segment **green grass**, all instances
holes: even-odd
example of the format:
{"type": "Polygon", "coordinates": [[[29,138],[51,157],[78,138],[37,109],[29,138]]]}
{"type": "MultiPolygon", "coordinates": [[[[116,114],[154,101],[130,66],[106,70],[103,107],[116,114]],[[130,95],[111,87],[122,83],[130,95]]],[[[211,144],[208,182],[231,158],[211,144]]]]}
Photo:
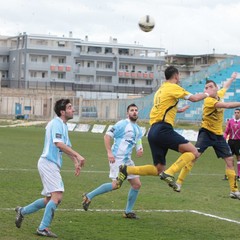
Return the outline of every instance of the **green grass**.
{"type": "MultiPolygon", "coordinates": [[[[107,157],[103,142],[103,134],[71,132],[70,137],[74,148],[86,158],[86,164],[79,177],[75,177],[73,165],[70,159],[65,156],[62,172],[65,188],[64,198],[55,215],[51,228],[62,239],[120,240],[131,239],[147,240],[182,239],[237,239],[240,235],[240,229],[239,200],[229,199],[229,186],[227,181],[222,181],[225,169],[223,160],[217,159],[212,149],[208,150],[200,159],[190,174],[186,179],[185,184],[181,193],[174,192],[163,182],[157,177],[141,177],[142,187],[135,208],[140,220],[134,220],[125,219],[121,217],[125,207],[129,186],[126,181],[120,190],[97,196],[92,202],[88,212],[82,211],[81,204],[81,197],[82,193],[90,191],[102,183],[109,182],[107,157]],[[190,210],[213,215],[219,218],[215,218],[195,213],[190,210]],[[165,213],[164,210],[183,210],[178,212],[170,211],[165,213]],[[219,217],[229,219],[238,223],[223,220],[219,217]]],[[[26,216],[22,225],[21,229],[17,229],[14,223],[15,215],[14,208],[18,205],[23,206],[33,201],[41,196],[42,185],[37,170],[37,162],[42,150],[44,138],[44,127],[18,127],[16,128],[0,128],[0,212],[0,239],[10,240],[15,239],[27,240],[42,239],[34,234],[43,216],[43,211],[26,216]]],[[[136,158],[133,154],[136,165],[151,164],[152,160],[146,137],[143,138],[144,149],[144,157],[136,158]]],[[[180,155],[169,150],[168,157],[168,166],[180,155]]]]}

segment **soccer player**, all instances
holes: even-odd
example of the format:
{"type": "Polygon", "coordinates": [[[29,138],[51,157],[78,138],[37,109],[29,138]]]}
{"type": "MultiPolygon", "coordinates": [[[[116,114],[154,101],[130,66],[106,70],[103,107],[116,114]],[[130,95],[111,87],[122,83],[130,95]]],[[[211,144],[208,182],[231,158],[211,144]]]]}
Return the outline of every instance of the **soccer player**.
{"type": "MultiPolygon", "coordinates": [[[[138,107],[134,104],[132,104],[127,107],[127,118],[119,121],[109,130],[105,133],[104,140],[105,146],[107,153],[110,169],[109,177],[112,179],[112,182],[103,184],[98,187],[92,191],[88,193],[83,194],[83,198],[82,205],[84,210],[87,211],[90,204],[93,198],[101,194],[103,194],[119,188],[118,182],[116,179],[118,175],[120,165],[124,164],[128,166],[134,166],[134,162],[131,158],[133,148],[136,147],[136,153],[138,157],[141,157],[143,153],[143,148],[141,139],[142,137],[142,133],[141,129],[136,122],[138,118],[138,107]],[[114,143],[111,148],[111,141],[112,137],[114,139],[114,143]]],[[[125,212],[123,215],[126,218],[135,219],[137,218],[136,214],[132,211],[138,195],[141,184],[139,176],[133,175],[128,175],[128,180],[131,186],[130,190],[129,190],[125,212]]]]}
{"type": "MultiPolygon", "coordinates": [[[[232,152],[236,157],[237,161],[237,170],[238,174],[237,176],[237,180],[240,181],[240,108],[236,108],[234,112],[234,118],[229,119],[224,133],[224,138],[227,140],[232,152]]],[[[227,178],[226,174],[225,177],[226,178],[227,178]]]]}
{"type": "Polygon", "coordinates": [[[48,123],[46,127],[45,139],[43,151],[38,161],[38,170],[42,181],[43,187],[42,194],[45,198],[40,198],[25,207],[16,207],[16,216],[15,223],[17,228],[20,228],[25,215],[33,213],[43,208],[45,208],[43,217],[41,222],[37,229],[37,234],[41,236],[52,237],[56,239],[57,235],[49,230],[49,227],[54,215],[56,209],[62,200],[64,190],[64,186],[60,172],[62,165],[62,154],[65,153],[72,159],[75,167],[75,174],[77,177],[80,173],[81,169],[84,165],[85,159],[78,153],[71,148],[71,143],[68,134],[67,120],[73,119],[74,109],[69,99],[61,99],[55,102],[54,110],[57,116],[48,123]]]}
{"type": "Polygon", "coordinates": [[[180,83],[180,78],[178,69],[173,66],[168,66],[165,71],[165,76],[166,80],[157,91],[155,94],[153,106],[150,113],[150,123],[151,127],[148,134],[148,138],[153,160],[153,165],[135,166],[120,166],[118,178],[119,185],[121,185],[125,179],[129,174],[161,176],[160,178],[168,183],[173,189],[177,188],[174,177],[174,174],[180,171],[187,163],[191,162],[199,156],[198,152],[194,145],[187,140],[175,131],[174,131],[173,127],[177,111],[178,112],[183,112],[189,107],[187,106],[178,110],[177,105],[180,98],[194,102],[200,101],[213,94],[211,89],[206,89],[204,93],[199,93],[194,95],[187,91],[179,85],[180,83]],[[181,155],[174,164],[172,164],[165,172],[166,156],[169,148],[181,153],[181,155]]]}
{"type": "MultiPolygon", "coordinates": [[[[202,121],[198,136],[197,141],[195,145],[198,150],[200,155],[209,147],[213,147],[218,158],[223,158],[226,164],[225,173],[228,179],[230,188],[230,198],[240,199],[240,193],[237,185],[236,178],[236,174],[234,168],[234,161],[232,152],[223,135],[223,129],[222,129],[224,117],[224,109],[229,108],[233,108],[240,107],[240,102],[223,102],[224,95],[231,84],[236,78],[237,74],[235,71],[228,80],[224,83],[223,88],[219,90],[217,84],[211,80],[207,80],[205,86],[205,91],[212,89],[216,94],[212,97],[208,97],[204,100],[202,121]]],[[[176,191],[180,192],[183,182],[186,176],[192,168],[195,162],[196,161],[192,161],[187,164],[182,169],[178,177],[177,182],[177,187],[176,191]]]]}

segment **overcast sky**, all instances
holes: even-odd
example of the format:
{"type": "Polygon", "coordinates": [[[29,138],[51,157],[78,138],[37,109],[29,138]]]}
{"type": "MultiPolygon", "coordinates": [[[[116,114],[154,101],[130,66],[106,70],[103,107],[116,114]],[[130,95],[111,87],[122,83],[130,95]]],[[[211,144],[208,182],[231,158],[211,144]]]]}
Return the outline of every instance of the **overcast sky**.
{"type": "Polygon", "coordinates": [[[119,43],[133,44],[135,43],[149,47],[164,47],[168,52],[168,54],[203,54],[212,53],[214,48],[216,53],[223,53],[240,55],[240,0],[130,0],[25,0],[7,0],[1,2],[0,27],[0,35],[17,35],[23,32],[30,34],[48,34],[68,37],[71,30],[74,38],[79,38],[84,39],[87,34],[89,41],[108,42],[110,37],[117,38],[119,43]],[[138,27],[138,20],[145,15],[151,15],[155,20],[156,24],[154,30],[148,33],[142,32],[138,27]]]}

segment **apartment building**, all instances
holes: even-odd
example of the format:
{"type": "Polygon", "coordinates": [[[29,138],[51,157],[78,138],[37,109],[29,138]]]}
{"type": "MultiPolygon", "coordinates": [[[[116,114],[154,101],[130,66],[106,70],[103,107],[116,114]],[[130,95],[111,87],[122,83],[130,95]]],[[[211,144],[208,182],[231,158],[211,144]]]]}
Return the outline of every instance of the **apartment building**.
{"type": "Polygon", "coordinates": [[[0,36],[0,60],[1,86],[9,88],[42,89],[51,89],[73,91],[80,92],[81,96],[90,92],[114,93],[118,98],[120,94],[149,94],[156,90],[160,83],[163,76],[161,70],[164,63],[164,53],[165,49],[147,47],[137,44],[122,44],[118,43],[117,39],[110,38],[108,43],[96,42],[89,41],[87,35],[84,40],[73,38],[71,31],[68,37],[59,37],[51,35],[31,35],[24,33],[14,36],[0,36]]]}
{"type": "Polygon", "coordinates": [[[172,55],[166,55],[165,58],[165,66],[172,65],[176,66],[179,70],[181,77],[181,79],[187,78],[202,70],[207,68],[211,66],[212,65],[219,63],[226,59],[230,59],[236,56],[237,55],[221,54],[216,54],[214,49],[213,48],[213,52],[209,54],[191,55],[176,54],[172,55]]]}

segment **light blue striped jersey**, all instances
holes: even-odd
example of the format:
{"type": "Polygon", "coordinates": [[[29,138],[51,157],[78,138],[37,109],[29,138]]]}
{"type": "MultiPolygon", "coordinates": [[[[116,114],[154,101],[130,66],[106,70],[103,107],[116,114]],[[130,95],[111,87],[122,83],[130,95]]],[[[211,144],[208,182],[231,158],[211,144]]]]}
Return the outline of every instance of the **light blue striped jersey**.
{"type": "MultiPolygon", "coordinates": [[[[131,156],[132,152],[133,149],[142,137],[142,131],[140,127],[135,123],[131,122],[129,119],[125,119],[119,121],[110,129],[105,133],[110,136],[114,139],[114,143],[112,146],[112,152],[115,158],[122,158],[123,163],[124,162],[128,162],[126,161],[131,160],[131,156]]],[[[142,148],[141,140],[139,146],[138,144],[138,148],[142,148]]]]}
{"type": "Polygon", "coordinates": [[[45,158],[50,161],[54,162],[56,164],[61,168],[62,166],[62,151],[58,148],[56,147],[55,143],[58,142],[62,142],[70,147],[71,147],[71,143],[68,134],[68,129],[67,124],[64,123],[61,118],[57,117],[53,119],[47,124],[46,129],[44,145],[43,153],[42,153],[41,157],[45,158]]]}

